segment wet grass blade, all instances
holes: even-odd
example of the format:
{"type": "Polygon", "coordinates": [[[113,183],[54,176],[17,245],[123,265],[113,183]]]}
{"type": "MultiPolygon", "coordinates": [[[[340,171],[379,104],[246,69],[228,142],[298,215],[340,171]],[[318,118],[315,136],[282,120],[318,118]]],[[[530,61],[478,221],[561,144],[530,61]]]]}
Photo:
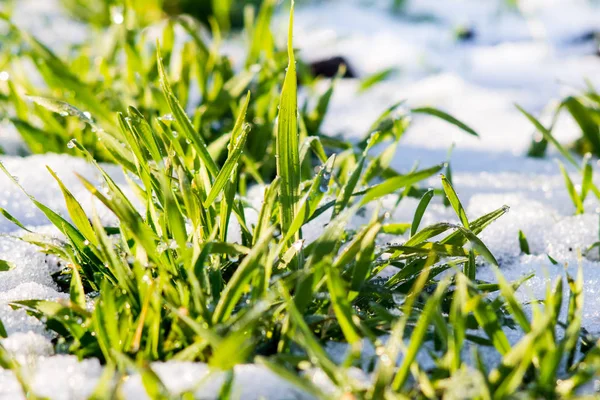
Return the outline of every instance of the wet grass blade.
{"type": "Polygon", "coordinates": [[[213,315],[213,323],[219,323],[227,319],[231,314],[235,305],[239,300],[246,289],[246,285],[253,274],[260,266],[260,260],[264,255],[270,240],[274,231],[273,227],[266,230],[248,255],[243,260],[225,287],[222,293],[213,315]]]}
{"type": "Polygon", "coordinates": [[[296,214],[300,176],[299,147],[297,112],[297,83],[296,64],[292,40],[293,34],[293,20],[294,10],[292,1],[292,7],[290,13],[288,36],[288,55],[289,61],[280,98],[276,138],[277,173],[280,178],[280,208],[282,231],[286,236],[296,214]]]}

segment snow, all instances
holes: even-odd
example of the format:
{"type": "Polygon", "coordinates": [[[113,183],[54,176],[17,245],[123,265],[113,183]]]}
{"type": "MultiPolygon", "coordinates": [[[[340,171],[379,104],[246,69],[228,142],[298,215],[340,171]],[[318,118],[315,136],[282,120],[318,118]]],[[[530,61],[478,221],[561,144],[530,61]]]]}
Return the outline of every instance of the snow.
{"type": "MultiPolygon", "coordinates": [[[[581,258],[577,255],[599,239],[598,201],[588,198],[583,215],[576,216],[551,148],[548,160],[537,160],[524,157],[534,131],[530,123],[513,107],[515,102],[547,122],[547,108],[552,102],[583,87],[585,77],[600,85],[598,47],[584,36],[600,27],[600,7],[586,0],[520,0],[518,10],[509,9],[504,1],[458,0],[408,0],[405,15],[391,15],[386,8],[390,2],[382,0],[369,2],[334,0],[316,5],[299,5],[296,15],[295,43],[306,61],[342,55],[362,77],[389,67],[398,68],[396,75],[359,95],[359,80],[340,81],[322,130],[358,140],[366,136],[371,123],[387,106],[406,98],[408,106],[431,105],[445,110],[473,127],[482,137],[477,139],[430,117],[417,116],[400,145],[392,166],[406,172],[418,159],[422,167],[445,161],[450,147],[455,144],[451,159],[454,184],[470,218],[477,217],[507,204],[511,210],[480,235],[501,262],[502,272],[510,282],[532,271],[536,274],[516,293],[523,302],[544,297],[548,281],[584,268],[584,327],[592,333],[600,333],[600,265],[597,249],[581,258]],[[476,36],[469,42],[457,42],[452,31],[462,26],[471,28],[476,36]],[[519,229],[527,235],[532,255],[520,255],[518,240],[519,229]],[[553,266],[547,254],[560,262],[553,266]]],[[[37,320],[7,306],[8,302],[27,299],[54,299],[67,296],[59,291],[49,275],[60,269],[56,261],[15,237],[20,231],[6,220],[0,218],[0,258],[15,263],[16,269],[0,273],[0,317],[10,336],[1,343],[26,367],[38,395],[56,399],[84,399],[93,391],[103,369],[96,360],[77,361],[74,356],[52,355],[51,336],[37,320]]],[[[90,213],[93,201],[72,172],[77,172],[96,183],[100,180],[96,171],[83,160],[59,154],[27,157],[3,156],[1,160],[27,191],[43,203],[66,215],[62,194],[44,167],[50,165],[90,213]]],[[[15,16],[17,23],[39,35],[47,44],[60,51],[63,44],[84,39],[86,31],[59,13],[54,0],[19,0],[15,16]]],[[[171,362],[153,363],[152,367],[174,394],[193,389],[199,398],[215,398],[225,376],[201,364],[171,362]]],[[[303,398],[307,396],[258,365],[240,365],[235,368],[234,398],[303,398]]],[[[57,234],[26,196],[4,176],[0,176],[0,205],[34,231],[57,234]]],[[[12,373],[0,369],[0,399],[24,398],[12,373]]],[[[423,218],[422,226],[442,220],[457,221],[452,211],[439,203],[433,203],[423,218]]],[[[560,141],[570,141],[578,135],[577,126],[569,117],[560,117],[555,133],[560,141]]],[[[15,155],[22,143],[6,125],[0,125],[0,146],[15,155]]],[[[125,381],[122,390],[127,398],[145,398],[140,376],[134,374],[125,381]]],[[[409,222],[416,206],[416,199],[406,199],[392,214],[391,221],[409,222]]],[[[312,222],[304,234],[309,241],[320,233],[327,214],[312,222]]],[[[308,377],[325,390],[331,389],[322,371],[306,371],[308,377]]],[[[117,223],[101,205],[93,203],[105,224],[117,223]]],[[[251,188],[249,198],[257,207],[262,199],[262,188],[251,188]]],[[[345,347],[330,343],[328,350],[334,358],[343,356],[345,347]]],[[[105,166],[121,185],[126,181],[115,167],[105,166]]],[[[494,280],[493,272],[484,268],[477,272],[480,279],[494,280]]],[[[276,29],[284,30],[287,22],[283,12],[276,19],[276,29]]],[[[355,228],[369,219],[369,212],[351,222],[355,228]]],[[[374,349],[365,348],[363,359],[373,355],[374,349]]],[[[519,332],[512,332],[511,341],[518,340],[519,332]]],[[[384,206],[390,206],[394,200],[384,198],[384,206]]],[[[574,173],[571,178],[578,184],[580,178],[574,173]]],[[[225,45],[235,53],[236,44],[225,45]]]]}

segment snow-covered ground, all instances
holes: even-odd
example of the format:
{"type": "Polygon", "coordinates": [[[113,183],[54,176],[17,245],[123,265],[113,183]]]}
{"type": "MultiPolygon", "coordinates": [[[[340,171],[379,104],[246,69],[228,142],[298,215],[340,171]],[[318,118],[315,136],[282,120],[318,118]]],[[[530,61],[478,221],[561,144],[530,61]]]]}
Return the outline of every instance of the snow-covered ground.
{"type": "MultiPolygon", "coordinates": [[[[600,59],[597,46],[588,33],[600,30],[600,6],[591,0],[524,0],[519,11],[509,10],[504,1],[462,0],[408,0],[406,16],[391,15],[386,8],[391,1],[330,0],[297,8],[295,43],[307,61],[339,55],[344,56],[361,77],[389,67],[397,68],[397,74],[360,95],[357,80],[340,81],[323,131],[361,138],[378,114],[390,105],[405,98],[409,105],[430,105],[446,110],[471,126],[482,135],[478,140],[432,118],[418,117],[402,141],[392,166],[405,171],[418,160],[423,167],[446,160],[449,146],[456,144],[451,160],[456,188],[472,219],[506,204],[512,210],[480,235],[501,262],[504,275],[511,281],[533,271],[535,275],[518,293],[523,301],[544,297],[547,281],[568,271],[573,275],[581,262],[585,281],[584,328],[600,334],[600,263],[597,256],[579,260],[577,254],[599,239],[600,229],[598,202],[590,197],[586,203],[586,214],[573,217],[574,209],[555,161],[556,151],[551,149],[547,160],[535,160],[524,157],[534,131],[531,125],[514,107],[515,102],[538,116],[550,102],[583,86],[585,77],[600,86],[600,59]],[[458,43],[452,34],[457,27],[471,27],[474,39],[458,43]],[[520,255],[517,231],[526,233],[533,254],[520,255]],[[560,262],[552,266],[546,253],[560,262]]],[[[103,369],[95,359],[79,362],[72,356],[53,356],[48,334],[39,322],[22,311],[12,311],[5,303],[16,300],[63,297],[49,275],[59,267],[34,248],[10,237],[0,237],[0,258],[15,263],[15,270],[0,273],[0,316],[10,336],[2,342],[29,368],[37,394],[58,399],[81,399],[90,394],[103,369]]],[[[95,180],[96,172],[82,160],[66,156],[52,155],[22,158],[9,156],[0,158],[29,192],[52,209],[66,211],[58,188],[44,168],[49,164],[80,199],[89,204],[90,196],[72,175],[73,170],[95,180]]],[[[52,0],[18,0],[17,22],[29,27],[54,46],[79,37],[80,27],[43,16],[57,11],[52,0]]],[[[302,398],[298,392],[263,368],[250,365],[236,368],[236,395],[240,398],[302,398]]],[[[8,179],[0,175],[0,205],[35,230],[50,231],[46,220],[8,179]]],[[[173,391],[191,388],[211,372],[202,364],[161,363],[153,365],[159,375],[173,391]]],[[[0,398],[17,399],[21,394],[12,373],[0,370],[0,398]]],[[[555,132],[559,140],[569,141],[578,135],[576,124],[566,116],[559,121],[555,132]]],[[[426,213],[423,224],[444,220],[455,220],[452,211],[436,203],[426,213]]],[[[391,217],[399,222],[409,222],[418,201],[407,199],[391,217]]],[[[204,399],[216,396],[221,377],[216,376],[197,391],[204,399]]],[[[131,377],[124,389],[129,398],[144,398],[139,378],[131,377]]],[[[0,146],[16,139],[4,127],[0,127],[0,146]]],[[[0,218],[0,233],[16,233],[15,226],[0,218]]],[[[477,277],[493,281],[493,273],[482,268],[477,277]]],[[[275,25],[284,27],[286,18],[282,14],[275,25]]],[[[314,382],[322,383],[317,373],[314,382]]]]}

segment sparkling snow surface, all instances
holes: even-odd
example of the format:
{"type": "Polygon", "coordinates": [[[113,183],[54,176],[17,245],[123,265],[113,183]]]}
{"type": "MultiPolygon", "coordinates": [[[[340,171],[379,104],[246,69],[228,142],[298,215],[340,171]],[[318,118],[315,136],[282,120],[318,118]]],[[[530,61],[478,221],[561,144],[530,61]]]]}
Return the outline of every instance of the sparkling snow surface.
{"type": "MultiPolygon", "coordinates": [[[[523,301],[544,297],[548,281],[567,272],[574,274],[579,263],[577,254],[599,239],[598,201],[589,198],[584,216],[573,216],[574,210],[554,159],[558,153],[552,148],[547,161],[524,158],[533,133],[532,125],[513,107],[515,102],[539,116],[552,101],[583,86],[585,77],[600,87],[600,56],[588,33],[600,29],[600,7],[590,0],[522,0],[520,12],[511,11],[500,0],[413,0],[407,2],[408,17],[394,16],[385,9],[392,1],[380,0],[359,6],[358,1],[330,0],[315,6],[299,6],[296,13],[295,45],[307,61],[339,55],[344,56],[360,77],[391,67],[398,69],[394,76],[362,94],[357,94],[358,80],[343,80],[338,86],[323,131],[359,139],[364,136],[373,120],[388,106],[405,98],[408,105],[431,105],[449,112],[474,128],[482,136],[478,140],[430,117],[418,117],[403,140],[392,165],[404,172],[418,160],[422,167],[446,160],[449,147],[456,143],[451,159],[455,186],[472,219],[506,204],[512,209],[480,236],[498,258],[506,278],[513,281],[532,271],[536,275],[517,293],[523,301]],[[452,32],[461,25],[472,28],[476,36],[470,42],[456,42],[452,32]],[[533,254],[520,255],[517,231],[526,233],[533,254]],[[546,254],[559,261],[559,265],[552,265],[546,254]]],[[[23,364],[37,394],[54,399],[83,399],[90,395],[103,370],[97,360],[78,361],[72,356],[52,355],[51,335],[39,322],[22,311],[13,311],[6,303],[17,300],[64,298],[49,275],[60,268],[55,261],[9,235],[20,233],[9,221],[0,220],[0,244],[0,258],[14,263],[17,268],[0,274],[0,316],[10,336],[1,343],[23,364]]],[[[28,192],[43,203],[66,214],[62,196],[44,166],[52,167],[91,213],[93,201],[74,176],[75,171],[97,182],[99,174],[81,159],[57,155],[27,157],[3,156],[2,161],[28,192]]],[[[15,19],[59,51],[63,43],[84,37],[86,31],[57,12],[55,0],[19,0],[15,19]]],[[[174,393],[197,388],[199,398],[215,398],[224,378],[221,372],[211,372],[204,364],[155,363],[152,367],[174,393]]],[[[303,398],[307,397],[260,366],[244,365],[235,369],[235,396],[242,398],[303,398]]],[[[0,175],[0,205],[37,232],[56,233],[27,197],[5,177],[0,175]]],[[[584,328],[600,334],[600,265],[597,252],[582,259],[585,284],[584,328]]],[[[11,372],[0,370],[0,399],[23,398],[20,388],[11,372]]],[[[443,220],[455,221],[452,211],[434,203],[424,217],[423,225],[443,220]]],[[[566,116],[557,123],[556,136],[565,142],[579,135],[575,123],[566,116]]],[[[408,198],[392,215],[392,221],[409,222],[418,201],[408,198]]],[[[124,385],[124,393],[131,399],[145,398],[140,376],[132,376],[124,385]]],[[[14,132],[0,124],[0,145],[8,150],[20,147],[14,132]]],[[[328,391],[328,381],[317,371],[308,374],[316,384],[328,391]]],[[[305,236],[314,237],[322,229],[323,220],[315,221],[305,236]]],[[[107,225],[116,221],[100,205],[93,203],[107,225]]],[[[479,279],[494,280],[493,272],[483,268],[478,273],[479,279]]],[[[345,350],[332,343],[328,349],[335,359],[345,350]]],[[[285,27],[286,15],[280,15],[275,24],[278,29],[285,27]]],[[[124,181],[117,169],[108,167],[119,183],[124,181]]],[[[262,197],[259,187],[251,200],[259,202],[262,197]]],[[[365,219],[357,218],[352,225],[359,226],[365,219]]],[[[510,340],[519,340],[515,331],[510,340]]]]}

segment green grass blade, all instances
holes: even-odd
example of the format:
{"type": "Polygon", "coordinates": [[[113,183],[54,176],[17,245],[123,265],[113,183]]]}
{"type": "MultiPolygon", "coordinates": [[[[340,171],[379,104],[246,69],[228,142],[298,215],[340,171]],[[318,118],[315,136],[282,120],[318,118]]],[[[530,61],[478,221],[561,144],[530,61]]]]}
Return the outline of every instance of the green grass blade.
{"type": "Polygon", "coordinates": [[[239,300],[246,289],[246,285],[253,274],[260,266],[260,260],[264,255],[275,229],[271,227],[264,232],[250,252],[241,263],[225,287],[213,314],[213,323],[219,323],[229,318],[236,304],[239,300]]]}
{"type": "Polygon", "coordinates": [[[203,138],[195,129],[192,123],[177,99],[174,94],[169,82],[162,60],[159,49],[157,47],[157,62],[160,81],[163,93],[168,103],[169,107],[180,130],[191,142],[205,166],[212,176],[218,176],[218,167],[208,152],[206,144],[203,138]]]}
{"type": "Polygon", "coordinates": [[[467,229],[470,229],[469,222],[465,210],[449,180],[442,174],[442,185],[447,198],[450,204],[456,213],[464,227],[467,229]]]}
{"type": "Polygon", "coordinates": [[[559,166],[564,179],[567,190],[572,201],[576,209],[576,214],[583,214],[584,210],[583,203],[570,177],[563,164],[559,162],[559,166]]]}
{"type": "Polygon", "coordinates": [[[420,223],[425,212],[430,202],[434,195],[434,189],[430,189],[424,194],[420,200],[414,215],[412,223],[410,229],[410,236],[413,236],[418,230],[420,223]]]}
{"type": "Polygon", "coordinates": [[[550,130],[546,129],[537,119],[518,105],[516,105],[517,109],[530,121],[543,136],[548,142],[552,143],[563,156],[573,165],[578,168],[578,164],[568,150],[561,145],[552,134],[550,130]]]}
{"type": "Polygon", "coordinates": [[[436,166],[405,175],[390,178],[380,184],[374,186],[367,191],[360,204],[364,205],[370,202],[386,195],[395,193],[399,190],[415,184],[436,174],[444,168],[444,163],[436,166]]]}
{"type": "Polygon", "coordinates": [[[518,233],[520,249],[522,253],[526,254],[530,254],[530,251],[529,244],[525,235],[523,231],[519,229],[519,235],[518,233]]]}
{"type": "Polygon", "coordinates": [[[246,140],[250,130],[250,126],[245,123],[245,118],[250,98],[250,93],[249,91],[240,111],[235,125],[233,129],[229,146],[229,154],[225,163],[219,172],[209,193],[204,203],[205,207],[207,207],[213,203],[231,178],[231,176],[237,165],[245,147],[246,140]]]}
{"type": "Polygon", "coordinates": [[[596,156],[600,155],[600,128],[599,126],[590,114],[590,112],[577,98],[570,96],[565,99],[562,103],[567,109],[581,129],[584,136],[590,144],[596,156]]]}
{"type": "Polygon", "coordinates": [[[12,263],[5,260],[0,260],[0,272],[6,272],[11,270],[15,268],[15,265],[12,263]]]}
{"type": "Polygon", "coordinates": [[[284,241],[289,241],[301,228],[316,210],[321,200],[329,188],[329,183],[335,159],[335,155],[332,155],[326,163],[319,170],[306,194],[300,201],[297,208],[298,211],[293,220],[285,236],[284,241]]]}
{"type": "Polygon", "coordinates": [[[392,382],[392,389],[397,392],[402,389],[408,377],[412,365],[415,361],[418,353],[421,350],[425,335],[429,329],[430,324],[433,320],[434,314],[440,306],[441,299],[450,282],[447,279],[439,283],[433,296],[428,299],[411,336],[410,341],[402,362],[392,382]]]}
{"type": "Polygon", "coordinates": [[[279,106],[279,112],[276,137],[277,172],[280,179],[280,208],[282,231],[286,236],[295,217],[297,204],[300,179],[299,146],[299,136],[297,116],[297,82],[296,65],[293,46],[293,20],[294,10],[292,1],[292,7],[290,13],[288,37],[288,55],[289,61],[281,94],[279,106]]]}
{"type": "Polygon", "coordinates": [[[411,110],[412,113],[423,114],[434,116],[447,122],[474,136],[479,137],[478,133],[470,127],[464,123],[452,116],[438,109],[430,107],[423,107],[421,108],[415,108],[411,110]]]}
{"type": "Polygon", "coordinates": [[[65,186],[53,170],[49,167],[46,168],[58,183],[63,194],[69,214],[75,225],[83,235],[92,245],[97,246],[98,242],[93,229],[89,221],[85,212],[80,204],[69,190],[65,186]]]}

